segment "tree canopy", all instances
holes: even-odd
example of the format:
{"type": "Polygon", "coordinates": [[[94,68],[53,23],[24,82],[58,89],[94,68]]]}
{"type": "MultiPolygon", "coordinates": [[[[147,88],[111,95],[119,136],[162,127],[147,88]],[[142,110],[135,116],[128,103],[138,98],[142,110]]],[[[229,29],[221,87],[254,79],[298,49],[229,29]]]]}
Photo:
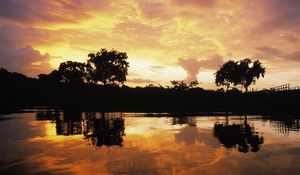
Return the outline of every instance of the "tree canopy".
{"type": "Polygon", "coordinates": [[[82,84],[85,83],[95,84],[100,82],[104,85],[112,84],[115,85],[122,84],[126,81],[126,77],[128,73],[129,64],[127,61],[128,56],[125,52],[121,52],[114,50],[109,51],[106,49],[102,49],[98,52],[94,53],[90,53],[88,56],[89,58],[86,63],[76,62],[72,61],[68,61],[61,63],[58,69],[53,71],[49,74],[40,74],[39,79],[46,82],[57,83],[82,84]]]}
{"type": "Polygon", "coordinates": [[[265,68],[264,68],[259,60],[252,62],[252,60],[248,58],[238,61],[234,61],[230,60],[225,63],[216,71],[215,76],[215,82],[217,86],[226,86],[228,89],[232,83],[235,87],[237,85],[241,85],[246,89],[244,90],[248,91],[248,88],[252,83],[255,84],[256,80],[260,78],[260,76],[264,77],[265,72],[265,68]]]}
{"type": "Polygon", "coordinates": [[[104,85],[109,84],[115,84],[119,83],[123,84],[126,80],[126,75],[127,77],[129,64],[127,61],[128,55],[124,52],[120,52],[116,50],[113,50],[109,51],[106,49],[102,49],[98,52],[94,53],[90,53],[88,56],[89,58],[87,62],[88,66],[89,81],[96,83],[100,82],[104,84],[104,85]]]}
{"type": "Polygon", "coordinates": [[[61,81],[66,83],[77,84],[83,84],[85,80],[86,74],[86,66],[84,63],[69,61],[61,63],[58,70],[61,76],[61,81]]]}
{"type": "Polygon", "coordinates": [[[47,74],[39,74],[38,76],[39,80],[43,81],[44,82],[56,83],[55,84],[61,83],[61,78],[62,80],[61,73],[57,70],[53,70],[51,73],[47,74]]]}

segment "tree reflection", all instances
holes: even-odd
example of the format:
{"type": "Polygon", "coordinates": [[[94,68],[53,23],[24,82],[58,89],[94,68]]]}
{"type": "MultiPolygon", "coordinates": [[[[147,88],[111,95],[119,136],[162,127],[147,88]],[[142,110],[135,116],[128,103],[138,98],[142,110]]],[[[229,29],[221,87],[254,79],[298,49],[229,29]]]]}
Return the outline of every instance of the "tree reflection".
{"type": "Polygon", "coordinates": [[[82,116],[81,112],[77,111],[66,110],[63,114],[63,117],[61,118],[56,119],[56,131],[57,135],[65,135],[65,136],[82,134],[83,132],[83,127],[82,122],[83,124],[82,116]]]}
{"type": "Polygon", "coordinates": [[[260,147],[260,145],[264,143],[264,139],[263,137],[258,135],[259,134],[255,132],[255,128],[250,126],[247,122],[247,116],[245,116],[245,120],[244,123],[240,124],[229,124],[228,121],[226,123],[222,124],[215,124],[214,127],[214,136],[217,137],[224,147],[228,148],[232,148],[236,149],[240,152],[242,152],[246,153],[250,151],[255,152],[259,151],[260,147]]]}
{"type": "Polygon", "coordinates": [[[121,146],[123,145],[123,137],[125,134],[124,132],[125,128],[124,123],[124,119],[122,118],[108,118],[104,117],[99,119],[89,121],[86,126],[87,126],[85,131],[84,134],[85,138],[89,140],[91,144],[95,145],[98,147],[105,145],[106,146],[110,146],[114,145],[121,146]]]}
{"type": "Polygon", "coordinates": [[[196,127],[197,126],[196,123],[196,118],[194,117],[188,117],[183,115],[179,116],[181,115],[173,115],[172,120],[172,125],[181,125],[186,124],[192,127],[196,127]]]}
{"type": "Polygon", "coordinates": [[[264,122],[269,121],[271,126],[279,133],[289,134],[290,131],[297,131],[297,133],[300,129],[300,122],[298,117],[286,116],[267,116],[264,118],[264,122]]]}
{"type": "Polygon", "coordinates": [[[100,115],[96,115],[96,113],[92,113],[90,112],[86,113],[82,113],[78,111],[70,110],[62,112],[47,110],[45,111],[41,111],[37,112],[36,116],[37,120],[51,120],[56,123],[56,134],[59,135],[69,136],[74,135],[80,135],[80,134],[84,135],[84,138],[87,139],[88,143],[94,145],[98,147],[105,146],[123,146],[123,137],[125,134],[125,129],[124,120],[121,115],[116,115],[112,116],[105,113],[101,113],[100,115]]]}

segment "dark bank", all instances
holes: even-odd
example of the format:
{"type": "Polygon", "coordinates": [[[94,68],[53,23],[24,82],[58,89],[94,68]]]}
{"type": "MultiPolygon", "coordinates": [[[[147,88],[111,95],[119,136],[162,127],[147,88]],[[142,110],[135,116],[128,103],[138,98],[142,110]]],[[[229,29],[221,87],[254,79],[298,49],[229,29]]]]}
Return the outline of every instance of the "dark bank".
{"type": "Polygon", "coordinates": [[[178,88],[150,87],[136,87],[134,88],[125,86],[121,87],[115,86],[92,85],[82,84],[78,85],[62,84],[57,84],[27,77],[17,73],[11,73],[1,69],[1,82],[0,99],[1,111],[25,108],[42,107],[72,109],[74,108],[83,110],[102,111],[116,111],[139,112],[170,112],[203,113],[208,112],[259,113],[288,113],[295,114],[299,113],[298,107],[300,94],[299,90],[276,91],[266,90],[255,92],[251,92],[243,93],[235,89],[224,92],[216,90],[205,90],[199,87],[182,89],[178,88]]]}
{"type": "Polygon", "coordinates": [[[1,83],[0,92],[0,103],[2,111],[7,111],[15,109],[43,107],[63,109],[75,109],[85,111],[95,111],[158,112],[183,113],[196,114],[203,113],[207,114],[215,112],[232,113],[264,114],[281,113],[298,114],[298,100],[300,96],[300,89],[287,89],[280,91],[273,89],[249,92],[248,90],[250,85],[255,83],[260,77],[264,77],[265,69],[259,60],[253,61],[248,58],[238,61],[234,61],[230,60],[223,64],[215,73],[215,85],[226,87],[226,92],[223,88],[216,90],[206,90],[200,87],[197,81],[188,82],[172,80],[171,85],[164,87],[160,85],[156,86],[151,84],[145,87],[129,87],[125,85],[129,65],[126,52],[121,52],[114,50],[101,49],[99,52],[88,54],[88,58],[85,63],[69,61],[61,63],[58,69],[48,74],[41,74],[36,78],[30,78],[18,73],[12,73],[2,68],[0,70],[0,79],[1,83]],[[235,87],[239,85],[245,89],[245,93],[235,87]]]}

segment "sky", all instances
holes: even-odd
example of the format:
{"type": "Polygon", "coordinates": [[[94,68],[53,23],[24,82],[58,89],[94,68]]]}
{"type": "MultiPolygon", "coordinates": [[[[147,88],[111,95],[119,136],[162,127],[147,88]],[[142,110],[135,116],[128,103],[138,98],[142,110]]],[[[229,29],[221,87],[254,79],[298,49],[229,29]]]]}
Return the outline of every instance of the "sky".
{"type": "Polygon", "coordinates": [[[214,80],[214,74],[221,64],[229,60],[240,60],[246,58],[259,59],[266,68],[266,76],[258,80],[255,86],[249,87],[255,89],[261,89],[289,83],[293,86],[300,85],[300,0],[294,0],[156,0],[124,0],[120,1],[108,0],[0,0],[0,66],[12,71],[20,72],[35,78],[39,73],[48,73],[57,68],[60,63],[68,60],[85,62],[89,53],[96,52],[102,48],[113,49],[127,53],[130,66],[126,84],[132,86],[143,86],[147,84],[156,84],[169,85],[171,80],[199,81],[201,87],[208,89],[215,89],[214,80]]]}

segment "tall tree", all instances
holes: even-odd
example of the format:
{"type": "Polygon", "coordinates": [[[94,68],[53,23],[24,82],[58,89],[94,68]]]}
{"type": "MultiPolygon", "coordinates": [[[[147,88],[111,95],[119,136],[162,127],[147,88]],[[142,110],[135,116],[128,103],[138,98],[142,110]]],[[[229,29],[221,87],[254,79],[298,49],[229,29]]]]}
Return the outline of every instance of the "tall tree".
{"type": "Polygon", "coordinates": [[[87,56],[89,57],[88,62],[88,74],[89,81],[93,82],[94,83],[100,82],[105,85],[110,84],[115,84],[119,83],[123,84],[126,80],[126,75],[127,77],[129,64],[127,61],[128,55],[124,52],[120,52],[116,50],[112,50],[108,51],[107,49],[102,49],[98,52],[94,53],[91,53],[87,56]]]}
{"type": "Polygon", "coordinates": [[[235,86],[239,84],[243,86],[245,88],[246,92],[248,91],[248,87],[256,82],[256,80],[260,78],[260,76],[264,77],[265,72],[265,68],[262,65],[259,60],[252,62],[252,60],[248,58],[236,62],[231,60],[225,63],[219,68],[215,74],[215,82],[217,86],[227,86],[227,90],[229,88],[232,83],[235,86]]]}
{"type": "Polygon", "coordinates": [[[237,65],[237,62],[235,62],[231,60],[230,60],[225,63],[224,63],[222,67],[220,67],[215,74],[215,82],[217,86],[226,86],[228,91],[231,84],[237,85],[239,81],[238,79],[239,79],[236,73],[235,73],[237,65]]]}

